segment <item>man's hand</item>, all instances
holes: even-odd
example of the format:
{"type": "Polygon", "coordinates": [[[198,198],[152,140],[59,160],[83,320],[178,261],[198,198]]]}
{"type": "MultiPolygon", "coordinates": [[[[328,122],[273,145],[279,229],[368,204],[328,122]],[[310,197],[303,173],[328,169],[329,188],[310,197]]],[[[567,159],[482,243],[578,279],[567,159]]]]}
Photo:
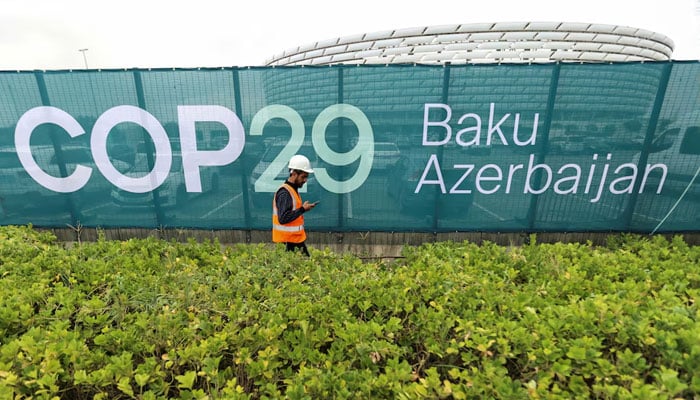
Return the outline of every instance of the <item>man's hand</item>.
{"type": "Polygon", "coordinates": [[[314,208],[318,203],[318,201],[313,203],[308,202],[310,201],[305,201],[302,206],[306,212],[314,208]]]}

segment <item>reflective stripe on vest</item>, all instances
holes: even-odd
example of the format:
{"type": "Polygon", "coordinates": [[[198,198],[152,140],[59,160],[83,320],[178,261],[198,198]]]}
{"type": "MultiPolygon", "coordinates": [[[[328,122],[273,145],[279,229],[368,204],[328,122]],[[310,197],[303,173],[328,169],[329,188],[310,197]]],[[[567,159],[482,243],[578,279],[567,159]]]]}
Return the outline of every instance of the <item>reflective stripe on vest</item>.
{"type": "MultiPolygon", "coordinates": [[[[276,195],[273,199],[272,234],[273,242],[283,242],[300,243],[306,241],[306,236],[304,228],[304,219],[303,215],[286,224],[279,223],[277,206],[276,206],[276,195]]],[[[292,209],[298,209],[301,205],[301,196],[292,187],[285,183],[281,186],[289,192],[293,202],[292,209]]]]}

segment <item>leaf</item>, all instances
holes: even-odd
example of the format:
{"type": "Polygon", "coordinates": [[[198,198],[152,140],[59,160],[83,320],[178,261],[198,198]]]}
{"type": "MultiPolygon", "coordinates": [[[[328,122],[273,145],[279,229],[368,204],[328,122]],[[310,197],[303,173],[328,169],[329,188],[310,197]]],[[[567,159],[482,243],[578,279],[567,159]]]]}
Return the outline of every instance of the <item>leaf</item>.
{"type": "Polygon", "coordinates": [[[14,373],[11,371],[0,371],[0,376],[3,380],[2,384],[6,384],[10,386],[14,386],[17,382],[18,380],[18,376],[14,373]]]}
{"type": "Polygon", "coordinates": [[[576,360],[585,360],[586,358],[586,349],[581,347],[574,346],[569,349],[569,350],[566,355],[570,358],[576,360]]]}
{"type": "Polygon", "coordinates": [[[150,379],[150,375],[148,374],[137,373],[133,376],[136,382],[139,387],[142,387],[146,385],[150,379]]]}
{"type": "Polygon", "coordinates": [[[123,377],[118,381],[117,386],[119,390],[126,394],[133,397],[134,393],[130,383],[130,379],[127,377],[123,377]]]}
{"type": "Polygon", "coordinates": [[[182,389],[186,389],[190,390],[193,388],[196,377],[196,372],[194,371],[187,371],[184,375],[180,375],[176,376],[176,378],[179,383],[178,387],[182,389]]]}
{"type": "Polygon", "coordinates": [[[669,392],[669,394],[674,395],[679,393],[687,388],[687,385],[679,380],[677,371],[661,366],[658,375],[659,378],[664,387],[666,387],[669,392]]]}

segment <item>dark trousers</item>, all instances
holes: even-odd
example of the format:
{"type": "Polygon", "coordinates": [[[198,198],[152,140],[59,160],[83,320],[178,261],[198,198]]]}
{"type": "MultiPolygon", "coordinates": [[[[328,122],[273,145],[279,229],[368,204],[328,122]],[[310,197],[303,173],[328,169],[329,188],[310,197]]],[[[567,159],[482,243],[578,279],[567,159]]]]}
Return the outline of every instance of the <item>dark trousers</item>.
{"type": "Polygon", "coordinates": [[[310,256],[308,249],[305,243],[305,242],[298,243],[286,242],[285,241],[286,247],[286,251],[300,251],[305,255],[308,257],[310,256]]]}

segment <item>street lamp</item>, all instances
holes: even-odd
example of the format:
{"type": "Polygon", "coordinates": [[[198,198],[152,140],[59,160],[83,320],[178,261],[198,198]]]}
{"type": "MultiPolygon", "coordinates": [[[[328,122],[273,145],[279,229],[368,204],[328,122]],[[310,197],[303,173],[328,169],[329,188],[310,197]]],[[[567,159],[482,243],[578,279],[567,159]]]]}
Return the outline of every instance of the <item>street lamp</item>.
{"type": "Polygon", "coordinates": [[[84,61],[85,67],[85,69],[88,69],[88,64],[86,55],[86,51],[89,49],[87,48],[77,50],[80,51],[82,53],[84,61]]]}

